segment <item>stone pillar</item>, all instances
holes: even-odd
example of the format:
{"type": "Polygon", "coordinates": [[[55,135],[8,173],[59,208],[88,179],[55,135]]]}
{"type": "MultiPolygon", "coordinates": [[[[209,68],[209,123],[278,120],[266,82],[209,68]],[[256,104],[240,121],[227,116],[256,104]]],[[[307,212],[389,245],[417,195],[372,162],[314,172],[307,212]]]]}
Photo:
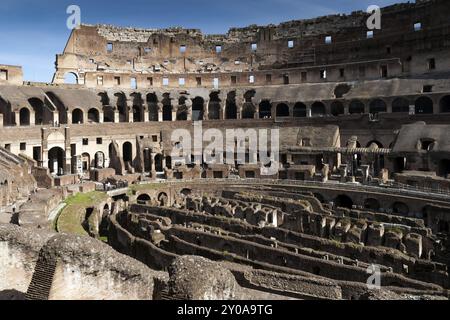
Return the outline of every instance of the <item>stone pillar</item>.
{"type": "Polygon", "coordinates": [[[172,107],[172,121],[176,121],[177,119],[177,110],[173,105],[172,107]]]}
{"type": "Polygon", "coordinates": [[[133,105],[131,101],[127,101],[128,121],[130,123],[134,122],[133,115],[134,114],[133,111],[133,105]]]}
{"type": "Polygon", "coordinates": [[[186,109],[187,113],[187,119],[188,121],[192,121],[192,101],[190,99],[186,99],[185,104],[187,111],[186,109]]]}
{"type": "MultiPolygon", "coordinates": [[[[67,112],[67,124],[72,124],[72,112],[67,112]]],[[[31,124],[34,125],[35,123],[35,119],[34,112],[30,112],[30,126],[31,124]]]]}
{"type": "Polygon", "coordinates": [[[410,105],[409,108],[409,114],[411,115],[415,115],[415,105],[410,105]]]}
{"type": "Polygon", "coordinates": [[[104,123],[104,113],[103,111],[99,111],[99,123],[104,123]]]}
{"type": "Polygon", "coordinates": [[[0,128],[3,127],[3,116],[4,118],[3,114],[0,114],[0,128]]]}
{"type": "Polygon", "coordinates": [[[118,109],[114,110],[114,123],[119,123],[120,121],[120,114],[118,110],[116,110],[118,109]]]}
{"type": "Polygon", "coordinates": [[[20,111],[15,111],[14,114],[14,122],[16,126],[19,125],[20,125],[20,111]]]}
{"type": "Polygon", "coordinates": [[[161,103],[156,104],[158,105],[158,122],[163,122],[163,109],[164,105],[161,103]]]}
{"type": "Polygon", "coordinates": [[[83,124],[87,124],[89,120],[88,116],[88,112],[84,112],[83,110],[83,124]]]}
{"type": "Polygon", "coordinates": [[[54,124],[58,123],[59,125],[60,121],[59,117],[59,113],[60,112],[57,111],[53,112],[53,120],[54,118],[53,122],[54,124]]]}
{"type": "Polygon", "coordinates": [[[203,120],[209,120],[209,105],[210,101],[209,100],[205,100],[203,106],[204,113],[203,116],[203,120]]]}
{"type": "Polygon", "coordinates": [[[308,105],[307,108],[306,113],[307,111],[307,117],[310,118],[312,117],[312,112],[311,105],[308,105]]]}
{"type": "Polygon", "coordinates": [[[242,101],[236,101],[237,115],[237,119],[242,119],[243,104],[242,101]]]}
{"type": "Polygon", "coordinates": [[[147,104],[143,104],[142,113],[143,111],[143,118],[144,122],[148,122],[150,121],[149,114],[149,106],[147,104]]]}

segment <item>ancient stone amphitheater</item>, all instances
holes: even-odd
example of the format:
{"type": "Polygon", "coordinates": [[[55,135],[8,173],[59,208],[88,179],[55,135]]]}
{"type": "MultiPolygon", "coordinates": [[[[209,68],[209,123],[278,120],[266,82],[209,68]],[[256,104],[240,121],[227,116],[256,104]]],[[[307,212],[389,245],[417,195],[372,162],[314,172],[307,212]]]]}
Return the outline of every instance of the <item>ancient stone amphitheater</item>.
{"type": "Polygon", "coordinates": [[[368,14],[364,11],[272,25],[230,29],[226,35],[205,35],[198,30],[176,28],[163,30],[126,28],[102,25],[83,25],[72,31],[63,53],[57,56],[55,76],[51,84],[23,82],[21,67],[0,64],[0,299],[106,299],[365,300],[388,299],[422,300],[449,299],[450,149],[450,23],[450,2],[442,0],[419,1],[382,8],[382,30],[367,30],[368,14]],[[207,161],[203,146],[213,141],[196,130],[214,131],[224,143],[232,131],[234,148],[216,148],[210,153],[217,161],[207,161]],[[262,146],[251,130],[279,137],[279,148],[262,146]],[[177,151],[192,145],[192,152],[181,158],[174,157],[177,151]],[[194,138],[190,141],[177,135],[180,129],[194,138]],[[243,150],[243,162],[234,157],[237,149],[243,150]],[[77,84],[63,83],[71,75],[77,84]]]}

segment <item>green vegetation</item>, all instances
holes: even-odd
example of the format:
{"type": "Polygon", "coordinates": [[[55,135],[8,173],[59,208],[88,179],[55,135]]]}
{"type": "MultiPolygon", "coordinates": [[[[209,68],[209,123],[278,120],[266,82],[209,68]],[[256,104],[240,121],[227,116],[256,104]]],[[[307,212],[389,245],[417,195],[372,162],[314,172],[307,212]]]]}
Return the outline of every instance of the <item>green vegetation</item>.
{"type": "Polygon", "coordinates": [[[107,200],[108,196],[104,193],[100,192],[92,192],[88,193],[80,193],[74,196],[68,198],[65,202],[67,204],[56,219],[55,227],[58,232],[65,233],[80,235],[88,235],[82,224],[85,218],[86,208],[91,207],[97,205],[101,202],[107,200]]]}
{"type": "Polygon", "coordinates": [[[160,188],[164,184],[160,183],[148,183],[150,184],[132,185],[130,186],[128,191],[128,195],[132,195],[139,191],[148,190],[156,190],[160,188]]]}

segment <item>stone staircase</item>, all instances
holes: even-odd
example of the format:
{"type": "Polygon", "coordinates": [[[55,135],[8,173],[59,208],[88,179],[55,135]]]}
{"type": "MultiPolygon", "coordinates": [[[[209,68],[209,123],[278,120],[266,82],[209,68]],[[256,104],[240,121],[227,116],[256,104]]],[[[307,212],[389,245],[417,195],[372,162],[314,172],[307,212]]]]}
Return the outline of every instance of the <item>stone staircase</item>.
{"type": "Polygon", "coordinates": [[[56,268],[57,262],[55,258],[44,254],[44,250],[40,250],[39,256],[32,278],[31,282],[28,288],[26,295],[26,300],[48,300],[56,268]]]}

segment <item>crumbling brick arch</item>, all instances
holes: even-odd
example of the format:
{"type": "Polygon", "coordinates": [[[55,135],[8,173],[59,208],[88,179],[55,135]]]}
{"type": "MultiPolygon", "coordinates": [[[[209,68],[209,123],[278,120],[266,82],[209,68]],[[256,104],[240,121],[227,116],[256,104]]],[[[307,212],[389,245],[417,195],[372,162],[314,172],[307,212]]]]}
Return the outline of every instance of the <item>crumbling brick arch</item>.
{"type": "Polygon", "coordinates": [[[158,98],[156,94],[154,93],[148,93],[146,97],[148,107],[149,119],[151,121],[155,121],[155,122],[159,121],[159,113],[158,98]]]}
{"type": "Polygon", "coordinates": [[[232,91],[228,93],[226,101],[225,114],[225,119],[237,119],[238,115],[238,112],[236,102],[236,91],[232,91]]]}
{"type": "Polygon", "coordinates": [[[54,106],[56,106],[58,112],[59,124],[68,124],[67,109],[67,108],[58,96],[53,92],[49,91],[50,92],[46,92],[47,97],[54,106]]]}
{"type": "Polygon", "coordinates": [[[210,101],[208,107],[208,119],[211,120],[219,120],[222,118],[221,115],[222,114],[221,101],[219,97],[219,92],[215,91],[210,94],[210,101]]]}
{"type": "Polygon", "coordinates": [[[14,114],[12,111],[11,104],[0,96],[0,114],[3,115],[3,125],[6,126],[10,126],[15,125],[15,121],[14,114]]]}
{"type": "Polygon", "coordinates": [[[64,83],[67,84],[79,84],[79,75],[75,72],[71,71],[64,74],[64,83]]]}
{"type": "Polygon", "coordinates": [[[128,122],[129,120],[129,115],[127,101],[126,95],[122,92],[119,92],[114,94],[117,100],[116,103],[117,109],[119,112],[119,122],[128,122]]]}
{"type": "Polygon", "coordinates": [[[38,125],[48,124],[53,122],[53,113],[49,106],[44,103],[40,98],[33,97],[33,98],[28,99],[28,102],[33,109],[35,117],[35,124],[38,125]]]}

